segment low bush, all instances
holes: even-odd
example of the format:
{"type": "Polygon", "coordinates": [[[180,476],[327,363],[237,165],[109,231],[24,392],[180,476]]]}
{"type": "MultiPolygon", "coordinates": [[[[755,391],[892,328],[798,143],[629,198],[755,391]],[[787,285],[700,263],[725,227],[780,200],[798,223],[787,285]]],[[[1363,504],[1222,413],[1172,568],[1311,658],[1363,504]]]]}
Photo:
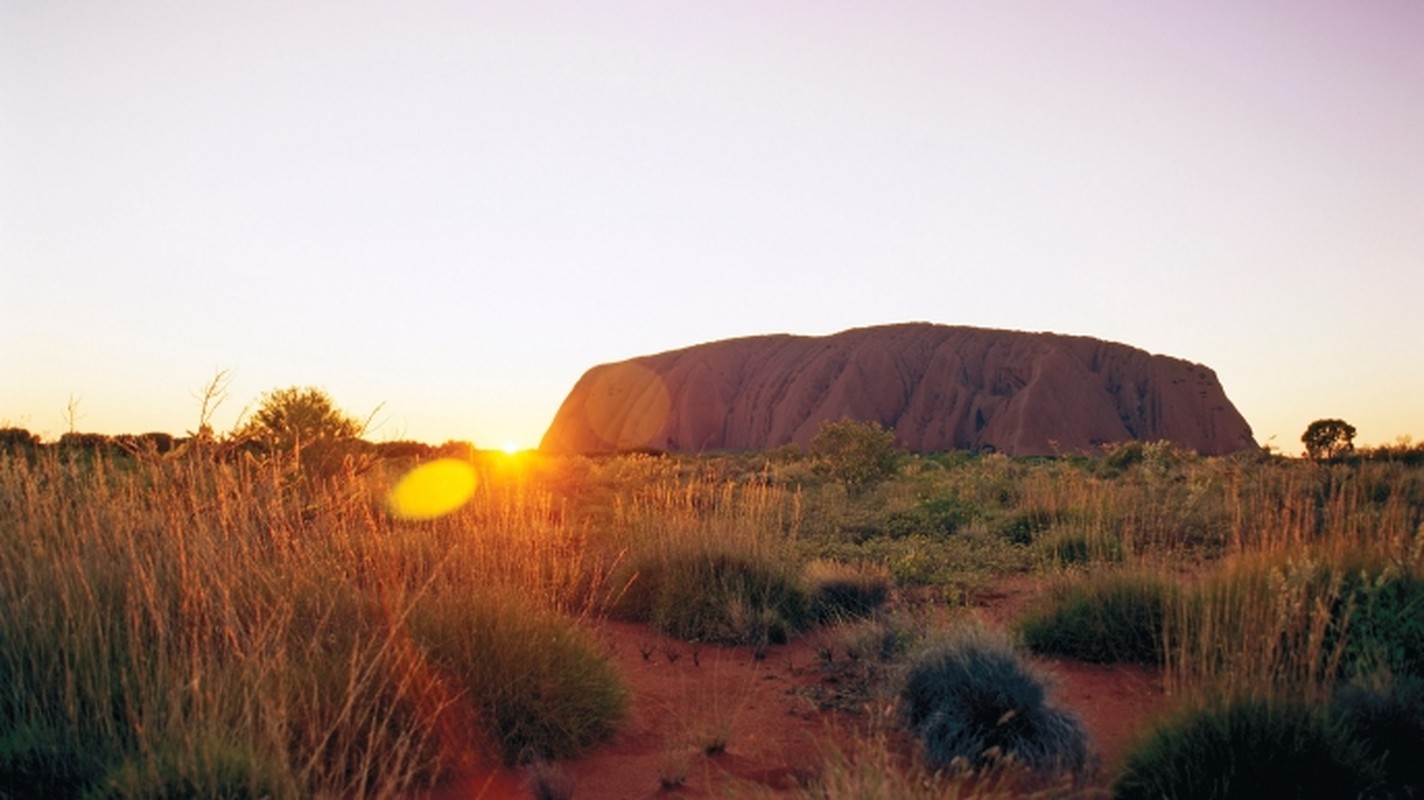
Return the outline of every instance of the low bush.
{"type": "Polygon", "coordinates": [[[1342,718],[1302,702],[1279,699],[1244,698],[1218,701],[1185,710],[1161,723],[1127,753],[1124,771],[1112,787],[1117,800],[1176,798],[1199,800],[1276,797],[1335,799],[1376,796],[1382,776],[1379,767],[1342,718]]]}
{"type": "Polygon", "coordinates": [[[1163,624],[1177,591],[1168,580],[1150,574],[1115,572],[1089,576],[1058,587],[1044,602],[1028,611],[1018,622],[1018,628],[1027,646],[1037,653],[1062,656],[1098,663],[1126,662],[1156,664],[1163,659],[1163,624]]]}
{"type": "Polygon", "coordinates": [[[572,757],[610,736],[627,709],[627,690],[616,670],[582,628],[554,613],[536,610],[512,597],[460,597],[449,594],[425,598],[413,608],[409,625],[416,646],[470,698],[482,723],[508,763],[572,757]]]}
{"type": "Polygon", "coordinates": [[[841,629],[837,638],[840,646],[850,661],[871,661],[883,663],[890,663],[902,658],[919,638],[917,631],[903,620],[876,618],[856,622],[841,629]]]}
{"type": "Polygon", "coordinates": [[[839,562],[818,559],[809,563],[803,571],[803,579],[809,595],[810,617],[818,622],[829,622],[864,617],[885,603],[889,597],[891,580],[887,568],[868,565],[851,565],[839,562]]]}
{"type": "Polygon", "coordinates": [[[911,660],[901,696],[908,726],[921,741],[926,759],[934,767],[975,769],[1003,764],[1017,764],[1044,771],[1085,769],[1089,761],[1086,732],[1074,716],[1047,703],[1045,681],[1027,667],[1016,650],[1005,640],[977,629],[968,629],[930,645],[911,660]]]}
{"type": "Polygon", "coordinates": [[[663,633],[689,641],[729,644],[751,644],[784,643],[792,634],[804,628],[809,620],[809,600],[795,573],[783,562],[751,555],[690,551],[679,554],[655,558],[633,565],[633,575],[613,612],[625,618],[648,622],[663,633]]]}

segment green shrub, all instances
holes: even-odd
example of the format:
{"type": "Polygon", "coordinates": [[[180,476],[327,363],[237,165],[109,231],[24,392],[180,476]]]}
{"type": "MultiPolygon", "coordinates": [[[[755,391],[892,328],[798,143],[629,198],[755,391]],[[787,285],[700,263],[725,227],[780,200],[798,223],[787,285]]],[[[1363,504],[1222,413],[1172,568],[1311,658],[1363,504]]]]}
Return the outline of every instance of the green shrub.
{"type": "Polygon", "coordinates": [[[924,524],[922,532],[944,535],[951,535],[972,521],[978,512],[974,504],[955,493],[951,493],[922,499],[917,505],[917,511],[924,524]]]}
{"type": "Polygon", "coordinates": [[[538,611],[514,598],[446,596],[427,597],[415,606],[408,623],[416,644],[443,673],[450,676],[472,701],[489,734],[508,763],[572,757],[608,738],[626,711],[628,692],[618,673],[588,635],[569,620],[549,612],[538,611]]]}
{"type": "Polygon", "coordinates": [[[1383,667],[1397,674],[1424,677],[1424,578],[1387,569],[1371,576],[1368,570],[1352,570],[1346,577],[1341,596],[1354,596],[1355,603],[1346,631],[1347,641],[1344,654],[1345,669],[1355,673],[1369,672],[1378,667],[1383,667]]]}
{"type": "Polygon", "coordinates": [[[1164,619],[1177,592],[1168,580],[1146,573],[1109,573],[1090,576],[1059,587],[1042,603],[1028,611],[1017,624],[1026,645],[1036,653],[1063,656],[1098,663],[1128,662],[1154,664],[1161,662],[1164,619]]]}
{"type": "Polygon", "coordinates": [[[1074,716],[1048,704],[1043,680],[1029,669],[1008,641],[979,630],[967,630],[932,645],[912,659],[901,695],[908,726],[921,741],[927,762],[937,767],[968,768],[989,767],[1001,762],[1014,763],[1041,770],[1083,770],[1088,764],[1087,734],[1074,716]]]}
{"type": "Polygon", "coordinates": [[[1160,724],[1128,752],[1123,772],[1112,787],[1118,800],[1153,799],[1213,800],[1274,797],[1337,799],[1370,796],[1379,787],[1381,772],[1363,745],[1352,736],[1351,728],[1339,717],[1300,702],[1277,699],[1238,699],[1217,702],[1181,712],[1160,724]]]}
{"type": "Polygon", "coordinates": [[[1110,450],[1103,458],[1103,466],[1113,472],[1122,472],[1143,461],[1145,456],[1144,444],[1136,439],[1121,443],[1110,450]]]}
{"type": "Polygon", "coordinates": [[[614,609],[620,617],[648,622],[663,633],[686,640],[730,644],[784,643],[791,635],[805,627],[809,617],[809,600],[795,573],[784,562],[749,555],[692,551],[648,560],[635,566],[634,576],[614,609]]]}
{"type": "Polygon", "coordinates": [[[879,423],[843,419],[824,423],[810,443],[809,451],[819,459],[831,476],[843,484],[850,496],[857,496],[895,474],[899,459],[899,452],[895,447],[893,430],[886,430],[879,423]]]}

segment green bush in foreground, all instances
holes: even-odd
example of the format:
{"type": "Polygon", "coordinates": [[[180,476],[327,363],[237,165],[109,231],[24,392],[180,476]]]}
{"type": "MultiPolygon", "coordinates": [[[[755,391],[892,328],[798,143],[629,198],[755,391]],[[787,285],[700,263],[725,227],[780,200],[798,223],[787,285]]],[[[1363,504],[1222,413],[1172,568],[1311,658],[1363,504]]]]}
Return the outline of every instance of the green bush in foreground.
{"type": "Polygon", "coordinates": [[[1376,796],[1383,775],[1367,749],[1353,736],[1350,726],[1339,716],[1300,702],[1276,699],[1236,699],[1184,711],[1161,724],[1127,753],[1124,771],[1112,787],[1117,800],[1175,800],[1215,800],[1274,797],[1336,799],[1376,796]]]}
{"type": "Polygon", "coordinates": [[[563,617],[529,608],[516,599],[445,596],[426,598],[413,609],[409,625],[416,644],[436,666],[468,694],[487,731],[508,763],[572,757],[609,737],[627,710],[627,690],[616,670],[584,631],[563,617]]]}
{"type": "Polygon", "coordinates": [[[1162,636],[1164,619],[1175,597],[1175,588],[1166,579],[1143,573],[1109,573],[1086,577],[1061,587],[1042,604],[1030,610],[1017,624],[1026,645],[1036,653],[1069,657],[1096,663],[1126,662],[1156,664],[1162,660],[1162,636]]]}
{"type": "Polygon", "coordinates": [[[1047,703],[1044,681],[1031,672],[1008,641],[978,630],[967,630],[930,646],[912,660],[901,695],[909,727],[921,741],[927,762],[936,767],[979,768],[1008,762],[1040,770],[1083,770],[1089,762],[1086,732],[1075,717],[1047,703]]]}

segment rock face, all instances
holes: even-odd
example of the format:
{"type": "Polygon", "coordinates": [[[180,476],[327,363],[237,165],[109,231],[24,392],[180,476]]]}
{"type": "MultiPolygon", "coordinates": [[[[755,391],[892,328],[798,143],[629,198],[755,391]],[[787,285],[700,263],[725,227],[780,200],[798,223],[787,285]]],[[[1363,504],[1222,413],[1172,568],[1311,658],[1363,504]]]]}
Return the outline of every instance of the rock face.
{"type": "Polygon", "coordinates": [[[1102,445],[1129,440],[1166,440],[1209,456],[1256,447],[1250,428],[1225,395],[1213,372],[1205,366],[1087,337],[911,323],[855,329],[824,337],[769,335],[725,340],[594,367],[584,374],[563,403],[540,445],[545,452],[594,454],[636,449],[688,452],[768,449],[790,443],[805,446],[825,422],[846,418],[876,422],[895,431],[897,443],[912,452],[992,449],[1015,456],[1097,451],[1102,445]]]}

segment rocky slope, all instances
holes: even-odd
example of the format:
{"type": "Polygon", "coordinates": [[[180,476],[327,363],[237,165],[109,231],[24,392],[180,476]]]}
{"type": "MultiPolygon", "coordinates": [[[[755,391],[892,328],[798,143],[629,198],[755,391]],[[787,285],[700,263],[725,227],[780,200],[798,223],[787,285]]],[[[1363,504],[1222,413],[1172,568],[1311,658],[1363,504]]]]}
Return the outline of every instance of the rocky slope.
{"type": "Polygon", "coordinates": [[[637,449],[689,452],[768,449],[789,443],[805,446],[824,422],[845,417],[878,422],[895,431],[898,444],[917,453],[969,448],[1027,455],[1097,451],[1104,443],[1167,440],[1203,454],[1221,454],[1256,447],[1250,428],[1228,399],[1214,373],[1205,366],[1087,337],[911,323],[855,329],[824,337],[769,335],[725,340],[594,367],[582,376],[559,409],[540,446],[546,452],[591,454],[637,449]]]}

